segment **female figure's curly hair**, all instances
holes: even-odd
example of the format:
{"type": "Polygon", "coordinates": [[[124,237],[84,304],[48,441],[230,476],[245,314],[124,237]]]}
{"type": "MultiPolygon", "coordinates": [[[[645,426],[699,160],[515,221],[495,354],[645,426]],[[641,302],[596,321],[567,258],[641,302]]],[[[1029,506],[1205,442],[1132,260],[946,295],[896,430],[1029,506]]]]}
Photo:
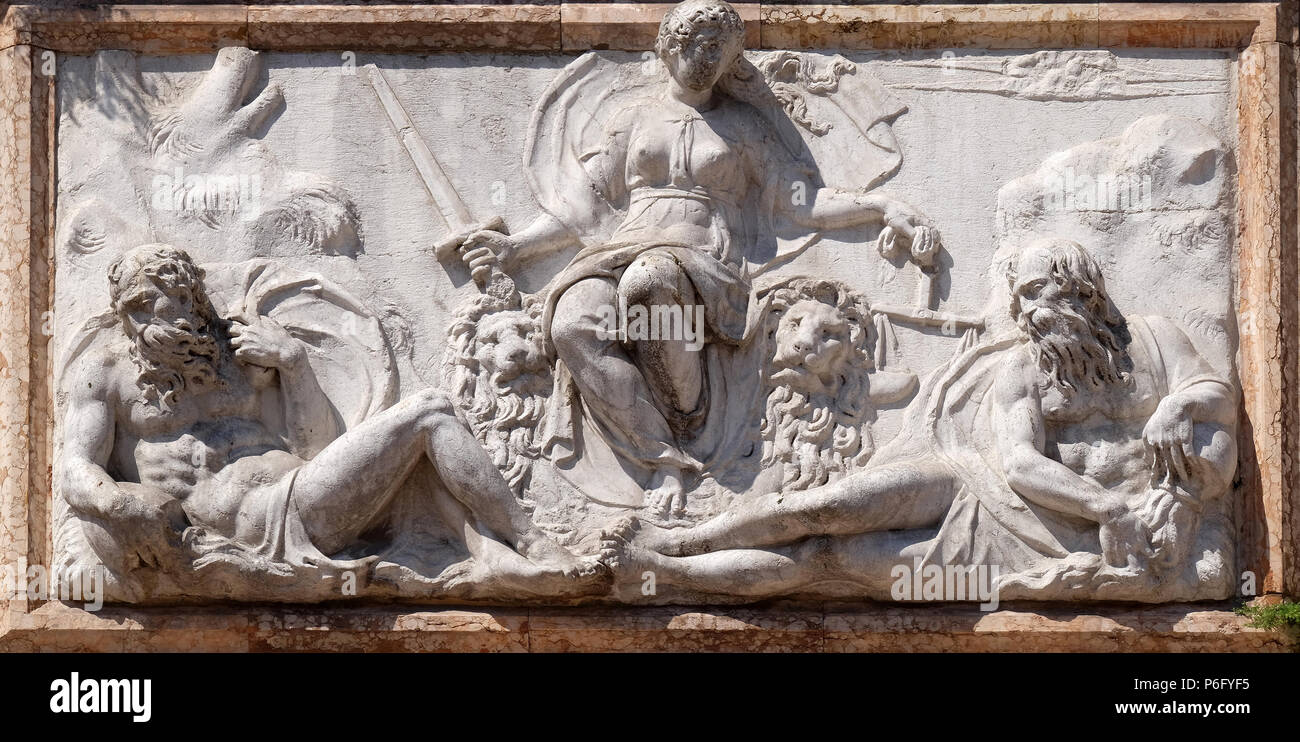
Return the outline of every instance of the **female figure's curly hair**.
{"type": "Polygon", "coordinates": [[[760,110],[781,109],[799,125],[820,137],[831,129],[830,124],[815,120],[809,115],[801,87],[819,95],[825,95],[836,91],[841,76],[854,70],[853,64],[839,58],[819,73],[810,61],[792,52],[778,52],[763,60],[760,66],[755,66],[740,53],[744,46],[745,25],[736,9],[724,0],[687,0],[670,9],[662,19],[655,47],[656,53],[662,58],[670,49],[686,44],[701,28],[714,28],[721,31],[735,57],[734,62],[718,82],[718,88],[732,98],[752,105],[760,110]]]}

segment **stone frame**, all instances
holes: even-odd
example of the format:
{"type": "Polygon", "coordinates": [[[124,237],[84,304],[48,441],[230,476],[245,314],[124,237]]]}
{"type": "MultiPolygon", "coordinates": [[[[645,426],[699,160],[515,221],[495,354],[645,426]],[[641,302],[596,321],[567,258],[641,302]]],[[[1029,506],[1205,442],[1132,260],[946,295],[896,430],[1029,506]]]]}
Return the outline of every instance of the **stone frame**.
{"type": "MultiPolygon", "coordinates": [[[[49,564],[53,404],[47,314],[52,293],[56,142],[55,79],[42,74],[48,52],[86,54],[106,47],[152,54],[202,53],[233,43],[270,51],[348,50],[417,53],[505,49],[538,52],[649,48],[666,4],[400,5],[95,5],[49,2],[8,6],[0,23],[0,407],[0,565],[49,564]]],[[[1300,461],[1300,298],[1297,294],[1297,2],[1274,3],[939,5],[796,5],[735,3],[748,22],[750,47],[802,49],[929,48],[1170,47],[1236,50],[1237,58],[1239,373],[1243,386],[1237,563],[1257,574],[1261,596],[1300,596],[1300,461]]],[[[1037,651],[1284,650],[1287,638],[1250,628],[1224,604],[1176,604],[1142,607],[1111,604],[1011,604],[989,615],[965,607],[814,604],[732,608],[431,609],[380,605],[147,607],[111,606],[93,614],[69,604],[18,599],[0,603],[0,650],[373,650],[566,651],[570,650],[1037,651]]]]}

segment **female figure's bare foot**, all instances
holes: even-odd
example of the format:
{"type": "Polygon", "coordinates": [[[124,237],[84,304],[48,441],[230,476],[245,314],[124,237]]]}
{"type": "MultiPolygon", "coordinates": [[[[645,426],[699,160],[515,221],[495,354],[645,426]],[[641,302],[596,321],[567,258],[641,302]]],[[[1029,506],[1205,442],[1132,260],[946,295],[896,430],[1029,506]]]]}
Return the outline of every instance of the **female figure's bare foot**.
{"type": "Polygon", "coordinates": [[[644,496],[644,506],[652,516],[671,522],[675,520],[680,521],[685,517],[686,498],[681,471],[670,467],[664,467],[656,471],[644,496]]]}

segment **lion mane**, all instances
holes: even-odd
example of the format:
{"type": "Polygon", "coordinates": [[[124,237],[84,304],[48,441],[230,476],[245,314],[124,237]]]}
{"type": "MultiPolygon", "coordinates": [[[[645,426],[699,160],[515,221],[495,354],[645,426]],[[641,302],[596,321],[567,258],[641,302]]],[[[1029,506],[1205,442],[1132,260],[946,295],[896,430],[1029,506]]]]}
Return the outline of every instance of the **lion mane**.
{"type": "Polygon", "coordinates": [[[770,302],[766,314],[764,331],[769,349],[775,354],[779,323],[789,309],[802,301],[817,301],[832,307],[845,319],[848,330],[849,355],[837,372],[838,377],[834,393],[809,393],[773,379],[769,373],[766,382],[765,412],[760,429],[763,444],[762,465],[782,467],[781,490],[786,491],[803,490],[837,480],[849,471],[866,463],[875,449],[870,427],[875,418],[868,398],[869,384],[868,375],[873,369],[873,331],[871,310],[866,299],[838,281],[795,277],[769,289],[770,302]]]}
{"type": "Polygon", "coordinates": [[[551,388],[550,367],[543,363],[515,364],[512,374],[502,374],[507,369],[493,369],[479,360],[479,353],[488,341],[481,337],[480,324],[485,318],[505,312],[512,320],[526,324],[528,344],[537,350],[536,359],[544,358],[542,351],[541,315],[544,305],[530,297],[521,304],[506,302],[489,295],[481,295],[461,306],[454,315],[449,330],[443,365],[443,383],[470,428],[489,453],[516,495],[522,496],[532,464],[540,455],[537,431],[546,414],[551,388]]]}

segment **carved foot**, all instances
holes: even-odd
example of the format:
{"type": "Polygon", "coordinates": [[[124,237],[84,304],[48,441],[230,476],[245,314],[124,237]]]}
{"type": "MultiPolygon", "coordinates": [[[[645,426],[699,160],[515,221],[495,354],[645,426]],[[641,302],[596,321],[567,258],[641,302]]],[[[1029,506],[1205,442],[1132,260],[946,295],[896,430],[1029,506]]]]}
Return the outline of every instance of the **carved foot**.
{"type": "Polygon", "coordinates": [[[552,589],[544,591],[547,595],[554,597],[574,597],[604,593],[608,587],[611,575],[610,570],[599,555],[583,557],[574,557],[575,563],[561,572],[552,589]]]}
{"type": "Polygon", "coordinates": [[[567,559],[548,562],[529,561],[527,567],[522,569],[505,565],[500,565],[491,578],[509,587],[539,595],[555,598],[577,597],[601,594],[607,591],[610,580],[610,572],[599,556],[579,557],[569,554],[567,559]]]}
{"type": "Polygon", "coordinates": [[[525,543],[522,539],[519,545],[519,552],[544,571],[554,573],[571,580],[585,580],[592,577],[604,577],[605,569],[598,557],[579,557],[543,534],[539,533],[525,543]]]}
{"type": "Polygon", "coordinates": [[[663,525],[657,524],[635,516],[627,516],[612,532],[626,534],[628,539],[635,541],[637,546],[666,556],[683,556],[687,555],[682,545],[684,531],[675,523],[663,525]]]}
{"type": "Polygon", "coordinates": [[[686,495],[679,470],[668,468],[657,470],[651,482],[651,488],[646,491],[644,498],[644,508],[650,516],[666,524],[686,524],[685,517],[686,495]]]}
{"type": "Polygon", "coordinates": [[[658,573],[663,571],[665,557],[636,543],[638,534],[644,525],[637,517],[629,517],[619,522],[615,527],[601,532],[601,547],[600,556],[602,563],[608,567],[616,581],[629,580],[639,580],[644,572],[649,571],[658,573]]]}

